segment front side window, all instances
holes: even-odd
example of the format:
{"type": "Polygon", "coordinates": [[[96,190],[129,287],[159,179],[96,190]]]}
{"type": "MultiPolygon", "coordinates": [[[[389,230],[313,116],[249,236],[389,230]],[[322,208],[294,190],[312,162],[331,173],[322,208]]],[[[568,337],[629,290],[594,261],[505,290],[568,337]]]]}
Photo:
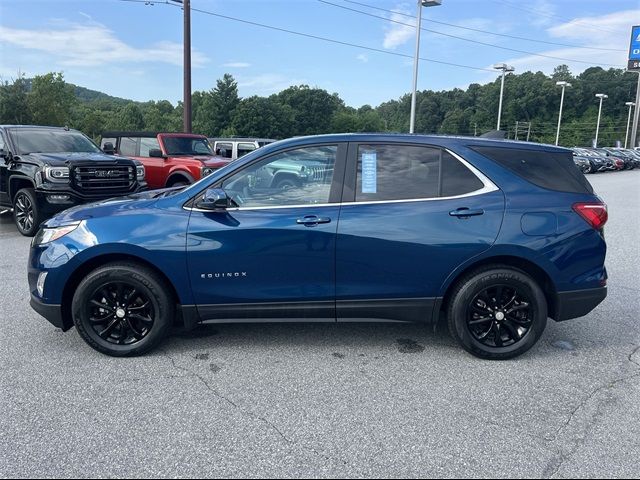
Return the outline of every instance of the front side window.
{"type": "Polygon", "coordinates": [[[360,145],[358,149],[357,180],[356,201],[375,201],[421,199],[458,196],[482,189],[485,184],[461,162],[447,152],[439,148],[432,147],[397,145],[360,145]]]}
{"type": "Polygon", "coordinates": [[[224,181],[221,186],[239,207],[254,207],[300,205],[310,205],[328,203],[329,199],[337,153],[337,146],[315,146],[292,150],[275,155],[253,164],[237,173],[224,181]]]}
{"type": "Polygon", "coordinates": [[[157,138],[153,137],[149,137],[147,138],[140,138],[140,152],[139,156],[144,157],[149,157],[149,151],[155,149],[161,149],[157,138]]]}
{"type": "Polygon", "coordinates": [[[225,158],[232,158],[233,152],[233,144],[231,143],[226,143],[218,142],[217,144],[216,142],[215,153],[216,155],[221,156],[225,158]]]}
{"type": "Polygon", "coordinates": [[[251,143],[239,143],[237,148],[238,152],[238,158],[239,158],[247,154],[256,149],[255,145],[251,143]]]}

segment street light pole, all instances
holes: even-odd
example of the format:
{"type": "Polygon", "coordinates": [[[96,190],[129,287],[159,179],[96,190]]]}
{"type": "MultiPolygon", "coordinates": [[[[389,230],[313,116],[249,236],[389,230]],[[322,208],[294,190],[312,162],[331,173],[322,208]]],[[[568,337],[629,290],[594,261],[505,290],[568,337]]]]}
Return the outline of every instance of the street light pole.
{"type": "Polygon", "coordinates": [[[629,131],[631,119],[631,115],[632,109],[636,104],[633,102],[626,102],[625,105],[629,107],[628,119],[626,132],[625,135],[625,143],[624,148],[627,149],[628,143],[629,131]]]}
{"type": "Polygon", "coordinates": [[[410,133],[413,134],[415,129],[416,97],[418,74],[419,51],[420,45],[421,22],[422,18],[422,7],[440,6],[443,0],[418,0],[416,23],[416,39],[414,61],[412,94],[410,120],[410,133]]]}
{"type": "Polygon", "coordinates": [[[599,105],[599,109],[597,121],[596,136],[595,134],[594,148],[597,148],[598,143],[599,129],[600,125],[601,115],[603,100],[609,97],[605,94],[596,94],[595,96],[600,99],[599,105]]]}
{"type": "Polygon", "coordinates": [[[565,90],[566,87],[572,87],[571,83],[564,81],[558,81],[555,85],[562,87],[561,100],[560,105],[558,122],[556,138],[555,145],[557,146],[559,143],[560,128],[561,124],[565,90]]]}
{"type": "Polygon", "coordinates": [[[502,71],[501,88],[500,93],[498,114],[497,125],[497,130],[500,131],[501,127],[501,120],[502,108],[504,89],[505,77],[507,72],[512,72],[516,69],[513,67],[503,63],[499,64],[495,64],[493,67],[494,69],[502,71]]]}

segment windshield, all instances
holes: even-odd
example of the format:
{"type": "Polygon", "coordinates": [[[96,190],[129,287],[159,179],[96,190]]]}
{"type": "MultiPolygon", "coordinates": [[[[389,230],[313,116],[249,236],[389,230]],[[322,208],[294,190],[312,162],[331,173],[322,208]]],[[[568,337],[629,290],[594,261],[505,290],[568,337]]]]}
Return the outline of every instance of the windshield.
{"type": "Polygon", "coordinates": [[[60,129],[47,129],[22,128],[18,129],[10,129],[18,155],[23,155],[31,153],[98,153],[102,151],[82,133],[76,131],[60,129]]]}
{"type": "Polygon", "coordinates": [[[207,138],[180,137],[172,137],[164,136],[163,140],[167,155],[173,156],[174,155],[214,155],[207,138]]]}

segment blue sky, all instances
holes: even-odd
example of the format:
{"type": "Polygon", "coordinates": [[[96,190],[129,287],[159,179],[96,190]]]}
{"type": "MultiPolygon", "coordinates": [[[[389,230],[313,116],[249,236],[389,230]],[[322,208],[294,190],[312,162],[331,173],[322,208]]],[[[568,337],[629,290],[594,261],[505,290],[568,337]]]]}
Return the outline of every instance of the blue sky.
{"type": "MultiPolygon", "coordinates": [[[[192,0],[192,8],[381,50],[377,52],[284,33],[193,11],[193,90],[211,89],[224,73],[231,73],[237,79],[241,96],[273,94],[291,85],[304,83],[338,93],[350,106],[377,105],[411,91],[412,59],[414,49],[416,20],[409,15],[415,15],[416,2],[397,0],[357,0],[361,5],[341,0],[325,1],[385,18],[376,18],[315,0],[192,0]]],[[[68,81],[109,94],[141,101],[167,99],[174,103],[182,97],[182,9],[157,1],[153,5],[117,0],[0,0],[0,78],[11,81],[20,70],[28,76],[62,70],[68,81]]],[[[517,72],[541,70],[549,74],[555,65],[566,62],[576,74],[593,64],[625,65],[631,26],[640,23],[640,0],[443,0],[443,6],[423,10],[423,27],[440,33],[422,32],[421,57],[474,67],[478,70],[420,61],[419,89],[447,89],[492,81],[497,74],[487,71],[493,63],[506,62],[515,65],[517,72]],[[557,45],[513,39],[426,21],[427,19],[469,28],[561,44],[557,45]],[[477,43],[489,43],[523,52],[516,52],[477,43]],[[444,33],[468,39],[462,40],[440,35],[444,33]],[[576,61],[564,61],[546,57],[560,57],[576,61]]]]}

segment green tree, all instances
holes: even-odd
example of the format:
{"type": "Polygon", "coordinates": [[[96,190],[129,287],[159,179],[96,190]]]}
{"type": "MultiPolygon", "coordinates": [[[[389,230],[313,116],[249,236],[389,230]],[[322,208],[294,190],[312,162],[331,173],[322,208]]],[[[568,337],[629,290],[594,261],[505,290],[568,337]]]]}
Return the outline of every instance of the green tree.
{"type": "Polygon", "coordinates": [[[232,75],[225,73],[222,79],[217,80],[216,87],[212,90],[210,104],[205,106],[211,109],[211,114],[215,122],[211,134],[216,135],[223,130],[231,126],[234,113],[240,102],[238,92],[237,83],[232,75]]]}
{"type": "Polygon", "coordinates": [[[295,114],[292,108],[279,102],[276,96],[272,96],[267,98],[254,96],[242,100],[235,111],[232,123],[232,127],[237,134],[243,136],[247,136],[264,137],[278,139],[292,136],[295,114]]]}
{"type": "Polygon", "coordinates": [[[27,96],[27,102],[31,115],[31,121],[36,124],[44,125],[63,126],[71,123],[72,109],[77,101],[75,97],[73,86],[65,82],[62,72],[58,72],[37,76],[33,79],[30,92],[27,96]]]}
{"type": "Polygon", "coordinates": [[[12,83],[6,82],[0,86],[0,123],[5,124],[27,124],[32,123],[27,101],[28,84],[24,77],[21,73],[12,83]]]}
{"type": "Polygon", "coordinates": [[[108,130],[120,130],[141,131],[145,129],[145,122],[142,110],[138,104],[134,103],[129,103],[123,107],[119,108],[113,116],[109,119],[108,126],[108,130]]]}
{"type": "Polygon", "coordinates": [[[277,98],[281,103],[290,107],[294,114],[293,135],[310,135],[326,133],[330,132],[331,123],[333,115],[336,111],[344,107],[344,103],[336,93],[330,94],[325,90],[317,88],[311,88],[306,85],[290,87],[277,94],[277,98]]]}

